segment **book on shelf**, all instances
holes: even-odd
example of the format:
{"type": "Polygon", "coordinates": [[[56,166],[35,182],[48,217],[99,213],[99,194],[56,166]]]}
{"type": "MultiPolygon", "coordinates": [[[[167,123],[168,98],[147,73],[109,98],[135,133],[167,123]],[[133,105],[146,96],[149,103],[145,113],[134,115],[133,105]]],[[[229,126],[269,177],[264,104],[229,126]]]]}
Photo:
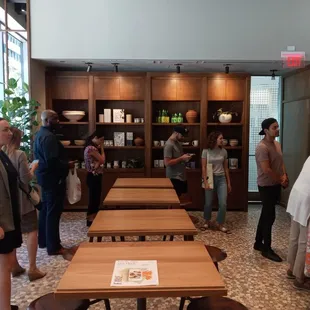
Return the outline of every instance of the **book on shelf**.
{"type": "Polygon", "coordinates": [[[113,109],[113,123],[124,123],[125,121],[125,113],[124,109],[113,109]]]}
{"type": "Polygon", "coordinates": [[[114,146],[125,146],[125,132],[114,132],[114,146]]]}

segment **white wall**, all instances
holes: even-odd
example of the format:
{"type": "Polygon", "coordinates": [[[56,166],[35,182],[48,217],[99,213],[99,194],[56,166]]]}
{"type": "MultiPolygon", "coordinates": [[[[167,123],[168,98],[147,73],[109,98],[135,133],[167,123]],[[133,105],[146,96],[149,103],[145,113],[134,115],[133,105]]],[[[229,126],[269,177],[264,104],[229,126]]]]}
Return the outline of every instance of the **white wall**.
{"type": "Polygon", "coordinates": [[[165,59],[246,60],[279,60],[281,50],[286,50],[287,45],[295,45],[297,50],[304,51],[310,56],[310,20],[309,16],[310,8],[310,0],[148,0],[31,0],[32,57],[40,59],[165,59]]]}

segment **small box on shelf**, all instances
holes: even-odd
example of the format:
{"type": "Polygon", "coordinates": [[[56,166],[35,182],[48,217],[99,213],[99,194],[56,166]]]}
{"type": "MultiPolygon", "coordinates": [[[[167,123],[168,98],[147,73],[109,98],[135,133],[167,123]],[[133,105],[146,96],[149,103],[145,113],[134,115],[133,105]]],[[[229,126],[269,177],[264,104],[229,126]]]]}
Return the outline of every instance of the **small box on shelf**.
{"type": "Polygon", "coordinates": [[[125,113],[124,109],[113,109],[113,123],[124,123],[125,121],[125,113]]]}
{"type": "Polygon", "coordinates": [[[126,135],[126,145],[129,146],[133,146],[133,132],[127,132],[126,135]]]}
{"type": "Polygon", "coordinates": [[[104,109],[104,122],[107,123],[111,123],[112,121],[111,113],[111,109],[104,109]]]}
{"type": "Polygon", "coordinates": [[[114,146],[121,146],[121,147],[125,146],[125,133],[123,132],[114,132],[114,146]]]}

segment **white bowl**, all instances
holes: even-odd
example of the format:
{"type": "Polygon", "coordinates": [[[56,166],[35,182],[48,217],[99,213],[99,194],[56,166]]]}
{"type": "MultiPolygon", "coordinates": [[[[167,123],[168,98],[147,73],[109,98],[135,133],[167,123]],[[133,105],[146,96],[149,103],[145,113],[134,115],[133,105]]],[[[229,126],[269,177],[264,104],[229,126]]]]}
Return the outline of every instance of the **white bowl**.
{"type": "Polygon", "coordinates": [[[84,146],[85,144],[85,140],[74,140],[75,145],[80,146],[84,146]]]}
{"type": "Polygon", "coordinates": [[[66,140],[62,140],[59,142],[61,142],[63,146],[69,146],[71,142],[72,141],[66,140]]]}
{"type": "Polygon", "coordinates": [[[71,122],[78,121],[82,119],[85,115],[85,112],[83,111],[63,111],[62,113],[64,117],[68,119],[71,122]]]}

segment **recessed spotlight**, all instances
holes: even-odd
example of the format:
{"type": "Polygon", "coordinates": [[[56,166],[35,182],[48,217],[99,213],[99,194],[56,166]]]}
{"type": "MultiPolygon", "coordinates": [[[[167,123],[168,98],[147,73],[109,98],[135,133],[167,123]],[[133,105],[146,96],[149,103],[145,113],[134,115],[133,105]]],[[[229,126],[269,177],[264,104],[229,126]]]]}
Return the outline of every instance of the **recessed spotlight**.
{"type": "Polygon", "coordinates": [[[225,73],[228,74],[229,74],[230,70],[230,68],[231,64],[224,64],[225,69],[225,73]]]}
{"type": "Polygon", "coordinates": [[[177,63],[176,65],[175,63],[176,69],[176,71],[179,75],[181,71],[181,66],[182,64],[177,63]]]}

